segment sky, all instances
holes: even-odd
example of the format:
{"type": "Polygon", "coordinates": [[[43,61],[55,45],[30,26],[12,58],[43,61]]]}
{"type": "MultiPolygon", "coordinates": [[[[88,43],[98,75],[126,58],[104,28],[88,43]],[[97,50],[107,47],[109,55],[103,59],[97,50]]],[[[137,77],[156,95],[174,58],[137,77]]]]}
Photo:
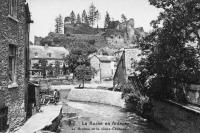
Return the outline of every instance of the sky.
{"type": "Polygon", "coordinates": [[[148,0],[27,0],[34,23],[32,24],[31,25],[30,35],[30,39],[33,43],[34,41],[34,36],[39,36],[43,37],[47,36],[49,32],[53,32],[55,29],[55,18],[60,14],[61,14],[63,18],[70,15],[71,11],[73,10],[76,14],[80,13],[81,15],[84,8],[88,13],[89,6],[93,3],[99,11],[101,15],[101,19],[99,22],[99,27],[103,27],[106,12],[107,10],[110,15],[111,19],[116,20],[120,20],[121,22],[121,16],[122,12],[128,19],[130,18],[134,18],[135,22],[135,27],[143,27],[145,31],[149,32],[152,28],[150,26],[150,22],[155,19],[156,19],[159,14],[160,10],[149,4],[148,0]]]}

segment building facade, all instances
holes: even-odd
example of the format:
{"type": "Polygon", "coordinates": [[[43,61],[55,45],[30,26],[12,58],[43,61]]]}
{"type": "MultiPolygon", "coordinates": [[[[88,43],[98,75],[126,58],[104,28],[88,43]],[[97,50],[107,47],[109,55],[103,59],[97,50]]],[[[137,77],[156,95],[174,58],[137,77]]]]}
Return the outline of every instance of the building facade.
{"type": "MultiPolygon", "coordinates": [[[[34,67],[36,63],[37,64],[41,62],[38,62],[42,59],[47,61],[47,67],[50,66],[52,66],[52,69],[55,68],[58,62],[60,69],[60,75],[63,75],[63,71],[62,71],[65,64],[64,62],[64,58],[68,55],[69,55],[69,51],[63,47],[52,47],[47,45],[43,46],[31,45],[30,48],[30,67],[32,71],[30,73],[32,77],[36,76],[37,77],[42,77],[42,73],[40,73],[36,72],[36,73],[40,75],[35,75],[35,70],[36,68],[34,67]]],[[[51,72],[46,71],[46,75],[49,76],[47,75],[51,76],[49,75],[55,76],[54,71],[52,71],[52,74],[47,74],[51,72]]]]}
{"type": "Polygon", "coordinates": [[[29,26],[31,22],[29,9],[26,0],[1,0],[0,3],[0,80],[0,113],[4,113],[0,115],[4,117],[0,119],[0,130],[4,130],[6,125],[11,131],[22,124],[26,119],[26,106],[28,79],[28,71],[29,65],[28,67],[29,33],[29,26]]]}
{"type": "Polygon", "coordinates": [[[113,56],[99,55],[94,55],[90,57],[90,62],[92,70],[94,71],[93,78],[94,81],[100,82],[108,78],[111,79],[112,79],[115,71],[115,58],[113,56]]]}

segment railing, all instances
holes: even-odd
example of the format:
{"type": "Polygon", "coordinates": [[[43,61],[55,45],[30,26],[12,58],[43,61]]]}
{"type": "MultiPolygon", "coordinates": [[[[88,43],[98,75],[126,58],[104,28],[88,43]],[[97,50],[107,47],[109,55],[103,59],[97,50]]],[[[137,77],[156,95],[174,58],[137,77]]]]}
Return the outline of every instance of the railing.
{"type": "MultiPolygon", "coordinates": [[[[30,79],[31,78],[43,78],[44,76],[44,70],[40,69],[33,69],[29,70],[30,79]]],[[[64,71],[60,70],[59,74],[55,75],[55,71],[50,70],[46,69],[45,72],[45,78],[53,78],[62,77],[63,76],[63,72],[64,71]]]]}

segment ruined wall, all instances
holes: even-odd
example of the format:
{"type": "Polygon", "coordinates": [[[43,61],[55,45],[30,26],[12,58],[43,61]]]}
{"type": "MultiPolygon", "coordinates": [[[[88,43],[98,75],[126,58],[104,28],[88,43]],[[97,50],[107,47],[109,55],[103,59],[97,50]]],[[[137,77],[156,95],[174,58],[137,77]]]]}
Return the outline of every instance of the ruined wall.
{"type": "Polygon", "coordinates": [[[122,56],[118,63],[117,68],[114,75],[113,82],[113,88],[116,88],[118,84],[119,85],[123,85],[126,81],[127,75],[126,77],[125,63],[124,65],[125,61],[124,63],[125,59],[125,53],[123,52],[122,56]]]}
{"type": "Polygon", "coordinates": [[[99,30],[89,26],[88,25],[83,23],[79,24],[72,24],[68,22],[65,22],[64,27],[64,34],[67,34],[65,35],[70,34],[97,34],[99,30]]]}
{"type": "Polygon", "coordinates": [[[200,131],[200,111],[198,111],[194,109],[176,103],[164,101],[153,100],[152,102],[153,104],[153,119],[158,123],[162,125],[168,129],[173,133],[199,133],[200,131]]]}
{"type": "Polygon", "coordinates": [[[99,35],[95,35],[81,34],[75,34],[68,37],[65,37],[61,43],[57,43],[60,44],[66,48],[70,48],[69,49],[74,46],[74,47],[78,45],[86,44],[90,44],[95,46],[97,48],[101,48],[107,46],[107,42],[106,42],[105,38],[99,35]]]}
{"type": "Polygon", "coordinates": [[[25,109],[25,96],[24,94],[26,86],[25,79],[25,45],[26,39],[25,32],[26,28],[25,13],[25,0],[18,0],[18,8],[17,6],[18,13],[17,18],[14,18],[9,15],[9,1],[7,0],[1,0],[0,3],[0,28],[1,26],[0,33],[0,79],[1,77],[0,86],[0,92],[2,96],[2,94],[5,96],[3,101],[5,101],[5,104],[8,108],[8,123],[9,127],[11,130],[17,127],[24,121],[26,116],[25,109]],[[8,88],[9,83],[8,70],[9,72],[8,65],[8,48],[9,44],[12,44],[16,46],[16,86],[14,87],[8,88]]]}

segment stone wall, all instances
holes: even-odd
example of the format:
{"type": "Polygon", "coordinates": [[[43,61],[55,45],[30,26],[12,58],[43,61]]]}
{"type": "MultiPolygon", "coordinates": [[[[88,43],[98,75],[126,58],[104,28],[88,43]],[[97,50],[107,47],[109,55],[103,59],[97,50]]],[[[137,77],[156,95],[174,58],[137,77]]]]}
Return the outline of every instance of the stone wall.
{"type": "Polygon", "coordinates": [[[27,28],[26,18],[25,7],[25,0],[18,0],[18,4],[17,8],[18,12],[17,18],[15,18],[9,15],[9,1],[7,0],[1,0],[0,3],[0,28],[1,26],[0,33],[0,80],[0,90],[1,95],[4,95],[4,100],[1,100],[0,102],[5,101],[5,104],[8,108],[8,123],[10,130],[11,130],[17,127],[22,124],[26,117],[25,106],[25,90],[27,86],[26,82],[25,81],[25,66],[26,68],[25,61],[26,60],[25,53],[25,47],[27,40],[25,39],[29,38],[25,35],[27,28]],[[8,49],[9,44],[15,45],[16,47],[16,69],[15,73],[16,77],[16,86],[14,87],[8,88],[9,82],[8,70],[9,72],[8,63],[8,49]]]}
{"type": "MultiPolygon", "coordinates": [[[[68,95],[67,99],[73,101],[88,102],[99,103],[104,104],[111,105],[123,108],[125,107],[125,102],[122,98],[121,100],[121,92],[112,91],[106,90],[90,89],[71,89],[71,90],[68,95]]],[[[66,90],[67,92],[69,91],[67,90],[66,90]]],[[[64,97],[63,95],[62,97],[64,97]]]]}
{"type": "Polygon", "coordinates": [[[124,51],[123,53],[120,60],[119,61],[117,65],[117,68],[114,75],[113,82],[113,88],[116,88],[118,86],[116,85],[121,85],[125,83],[126,81],[127,75],[126,77],[125,63],[124,65],[125,56],[124,51]]]}
{"type": "Polygon", "coordinates": [[[170,130],[173,133],[199,133],[200,131],[200,110],[197,110],[188,106],[184,106],[180,104],[175,103],[170,101],[160,101],[154,100],[152,101],[153,105],[153,119],[158,123],[170,130]]]}

